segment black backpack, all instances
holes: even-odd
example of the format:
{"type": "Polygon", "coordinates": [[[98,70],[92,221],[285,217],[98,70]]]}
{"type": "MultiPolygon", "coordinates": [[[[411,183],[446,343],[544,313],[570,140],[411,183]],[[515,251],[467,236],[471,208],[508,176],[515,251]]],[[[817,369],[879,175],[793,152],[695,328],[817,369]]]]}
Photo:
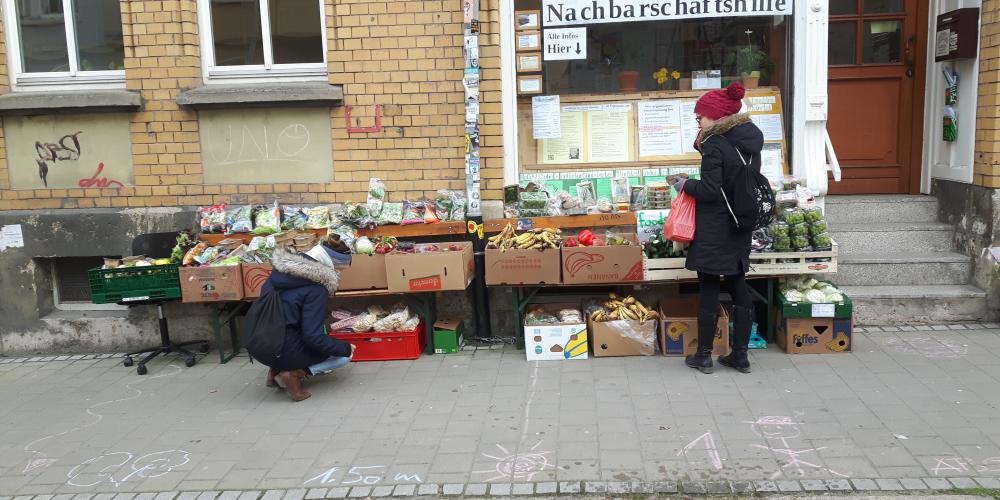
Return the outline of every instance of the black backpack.
{"type": "Polygon", "coordinates": [[[720,135],[736,152],[745,167],[739,169],[732,183],[729,196],[723,188],[722,194],[733,219],[738,232],[752,232],[769,226],[775,219],[776,200],[769,181],[765,176],[758,171],[750,167],[748,162],[738,148],[725,137],[720,135]]]}
{"type": "Polygon", "coordinates": [[[264,294],[251,305],[245,317],[242,345],[253,358],[268,366],[272,366],[281,356],[286,332],[286,324],[280,296],[277,291],[272,290],[264,294]]]}

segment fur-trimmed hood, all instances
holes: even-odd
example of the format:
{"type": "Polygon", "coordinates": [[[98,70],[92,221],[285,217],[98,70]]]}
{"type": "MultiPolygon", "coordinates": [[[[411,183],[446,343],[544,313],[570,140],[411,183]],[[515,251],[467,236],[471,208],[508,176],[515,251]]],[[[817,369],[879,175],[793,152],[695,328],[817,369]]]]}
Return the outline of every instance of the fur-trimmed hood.
{"type": "MultiPolygon", "coordinates": [[[[339,273],[336,269],[320,263],[302,254],[293,253],[283,249],[276,249],[272,259],[272,264],[275,271],[285,274],[292,278],[297,278],[324,286],[332,297],[339,287],[339,273]]],[[[278,277],[272,276],[273,285],[279,289],[286,288],[292,288],[306,285],[293,279],[273,279],[278,277]]]]}
{"type": "Polygon", "coordinates": [[[761,132],[752,121],[749,113],[741,113],[732,115],[717,121],[711,126],[702,130],[699,135],[698,142],[699,150],[712,136],[724,136],[743,154],[750,154],[759,153],[763,148],[763,136],[761,132]]]}

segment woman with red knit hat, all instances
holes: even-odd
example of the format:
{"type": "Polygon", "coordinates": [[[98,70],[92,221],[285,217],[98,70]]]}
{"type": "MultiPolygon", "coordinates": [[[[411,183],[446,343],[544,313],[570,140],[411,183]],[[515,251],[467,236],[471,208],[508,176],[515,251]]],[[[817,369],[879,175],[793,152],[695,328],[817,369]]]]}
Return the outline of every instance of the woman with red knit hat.
{"type": "Polygon", "coordinates": [[[698,318],[698,352],[686,358],[686,364],[705,373],[713,372],[712,353],[719,313],[720,277],[725,276],[734,304],[732,342],[732,354],[718,358],[719,363],[749,374],[750,368],[747,352],[753,318],[751,298],[745,276],[749,269],[751,232],[737,230],[725,200],[733,200],[733,185],[740,168],[760,170],[763,135],[746,113],[740,113],[745,90],[741,83],[733,83],[726,88],[709,91],[698,100],[694,109],[700,130],[694,146],[702,155],[700,180],[677,176],[668,180],[678,189],[696,199],[696,225],[694,239],[689,249],[685,268],[698,272],[700,295],[698,318]]]}

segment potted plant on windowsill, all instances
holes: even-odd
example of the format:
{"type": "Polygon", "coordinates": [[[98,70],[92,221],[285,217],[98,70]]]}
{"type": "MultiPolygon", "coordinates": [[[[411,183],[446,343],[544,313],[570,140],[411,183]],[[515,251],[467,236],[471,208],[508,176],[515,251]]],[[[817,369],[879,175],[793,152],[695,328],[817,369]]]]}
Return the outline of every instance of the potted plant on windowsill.
{"type": "Polygon", "coordinates": [[[761,70],[766,68],[773,64],[770,60],[766,52],[756,48],[751,42],[750,36],[753,30],[746,30],[748,45],[737,48],[735,55],[735,62],[736,68],[742,80],[744,87],[749,88],[754,88],[758,87],[761,77],[761,70]]]}
{"type": "Polygon", "coordinates": [[[628,51],[624,55],[624,61],[623,68],[618,73],[619,91],[626,92],[634,92],[638,91],[639,71],[627,68],[636,67],[642,64],[645,52],[642,46],[628,51]]]}

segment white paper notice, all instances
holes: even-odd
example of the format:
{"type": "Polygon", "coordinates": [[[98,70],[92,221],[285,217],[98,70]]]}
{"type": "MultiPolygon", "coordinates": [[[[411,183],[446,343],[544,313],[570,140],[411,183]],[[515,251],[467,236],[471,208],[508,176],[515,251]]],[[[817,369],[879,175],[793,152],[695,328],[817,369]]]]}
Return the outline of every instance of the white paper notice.
{"type": "Polygon", "coordinates": [[[675,155],[682,155],[680,105],[680,101],[639,101],[638,106],[639,156],[644,157],[675,155]]]}
{"type": "Polygon", "coordinates": [[[835,315],[835,304],[812,304],[812,316],[818,318],[833,318],[835,315]]]}
{"type": "Polygon", "coordinates": [[[618,162],[629,161],[629,144],[628,137],[630,104],[601,105],[601,111],[591,111],[587,113],[589,156],[590,162],[618,162]]]}
{"type": "Polygon", "coordinates": [[[697,138],[700,132],[700,128],[694,114],[695,101],[686,101],[681,103],[681,107],[682,143],[682,153],[687,154],[696,153],[697,151],[694,147],[694,142],[697,138]]]}
{"type": "Polygon", "coordinates": [[[777,183],[783,176],[783,157],[781,143],[765,143],[761,155],[761,173],[770,180],[777,183]]]}
{"type": "Polygon", "coordinates": [[[534,139],[547,139],[560,138],[561,132],[560,95],[552,95],[550,96],[536,96],[532,98],[532,113],[533,135],[534,139]]]}
{"type": "Polygon", "coordinates": [[[22,227],[19,223],[15,225],[5,225],[0,228],[0,251],[9,248],[20,248],[24,247],[22,227]]]}
{"type": "Polygon", "coordinates": [[[763,114],[761,115],[751,115],[752,120],[762,132],[765,141],[783,141],[783,132],[780,114],[763,114]]]}

